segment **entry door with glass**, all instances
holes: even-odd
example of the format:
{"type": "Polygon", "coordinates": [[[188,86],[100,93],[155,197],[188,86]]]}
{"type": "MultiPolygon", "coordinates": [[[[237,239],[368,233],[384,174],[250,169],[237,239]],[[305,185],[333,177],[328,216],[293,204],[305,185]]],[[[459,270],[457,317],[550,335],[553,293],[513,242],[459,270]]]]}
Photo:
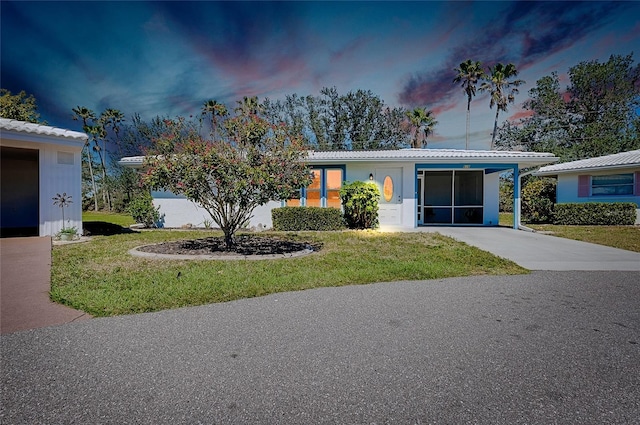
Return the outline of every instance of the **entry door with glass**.
{"type": "Polygon", "coordinates": [[[418,197],[418,224],[483,224],[483,178],[484,174],[482,170],[458,170],[432,171],[420,170],[418,180],[420,193],[418,197]]]}

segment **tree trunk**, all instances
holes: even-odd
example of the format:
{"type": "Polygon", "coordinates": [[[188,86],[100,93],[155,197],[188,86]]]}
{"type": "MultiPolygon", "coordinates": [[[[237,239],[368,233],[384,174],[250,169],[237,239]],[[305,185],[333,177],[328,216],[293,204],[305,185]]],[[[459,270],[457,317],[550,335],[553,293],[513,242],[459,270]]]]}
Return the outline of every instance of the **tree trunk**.
{"type": "Polygon", "coordinates": [[[466,138],[465,149],[468,150],[469,148],[469,142],[470,122],[470,104],[471,100],[469,97],[468,102],[467,108],[466,127],[466,138]]]}
{"type": "Polygon", "coordinates": [[[89,168],[92,185],[94,202],[94,211],[98,211],[97,189],[95,181],[94,173],[93,172],[92,161],[90,153],[88,150],[87,155],[89,168]]]}
{"type": "Polygon", "coordinates": [[[235,243],[234,232],[229,229],[225,227],[225,228],[222,229],[224,234],[224,239],[227,250],[231,250],[235,247],[235,243]]]}
{"type": "Polygon", "coordinates": [[[491,143],[490,150],[494,150],[495,145],[495,141],[497,130],[497,126],[499,111],[499,107],[496,111],[495,121],[494,122],[494,126],[491,143]]]}

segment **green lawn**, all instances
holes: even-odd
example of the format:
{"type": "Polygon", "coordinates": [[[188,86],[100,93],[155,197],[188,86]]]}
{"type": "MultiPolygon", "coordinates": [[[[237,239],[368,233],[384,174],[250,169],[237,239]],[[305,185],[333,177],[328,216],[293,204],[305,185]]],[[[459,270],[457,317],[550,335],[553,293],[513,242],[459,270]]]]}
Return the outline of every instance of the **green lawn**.
{"type": "Polygon", "coordinates": [[[135,222],[131,216],[127,214],[117,213],[101,212],[87,211],[82,212],[82,222],[103,222],[115,224],[125,227],[127,227],[132,224],[135,224],[135,222]]]}
{"type": "Polygon", "coordinates": [[[511,262],[435,233],[387,233],[360,231],[278,233],[278,235],[322,244],[322,250],[309,256],[290,259],[250,261],[211,261],[155,260],[131,256],[127,251],[136,246],[164,241],[219,236],[220,232],[204,231],[170,231],[156,230],[109,236],[98,236],[85,243],[53,247],[53,255],[51,296],[53,300],[87,312],[95,316],[107,316],[152,311],[260,296],[272,293],[321,287],[403,280],[419,280],[483,274],[520,274],[528,271],[511,262]]]}
{"type": "MultiPolygon", "coordinates": [[[[524,223],[526,226],[538,231],[545,232],[555,236],[598,244],[638,252],[640,252],[640,226],[565,226],[546,224],[541,225],[524,223]]],[[[500,213],[500,225],[512,225],[513,219],[513,214],[507,213],[500,213]]]]}

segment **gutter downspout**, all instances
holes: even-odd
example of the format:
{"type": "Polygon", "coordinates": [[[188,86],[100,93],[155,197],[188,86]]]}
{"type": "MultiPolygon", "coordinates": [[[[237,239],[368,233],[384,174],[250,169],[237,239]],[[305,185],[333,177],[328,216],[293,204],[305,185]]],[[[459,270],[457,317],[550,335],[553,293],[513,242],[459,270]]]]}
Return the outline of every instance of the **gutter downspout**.
{"type": "Polygon", "coordinates": [[[539,167],[530,171],[517,175],[517,187],[514,187],[515,206],[514,207],[514,227],[519,230],[522,230],[530,232],[537,232],[533,229],[528,227],[521,224],[521,181],[522,177],[530,175],[538,171],[539,167]]]}

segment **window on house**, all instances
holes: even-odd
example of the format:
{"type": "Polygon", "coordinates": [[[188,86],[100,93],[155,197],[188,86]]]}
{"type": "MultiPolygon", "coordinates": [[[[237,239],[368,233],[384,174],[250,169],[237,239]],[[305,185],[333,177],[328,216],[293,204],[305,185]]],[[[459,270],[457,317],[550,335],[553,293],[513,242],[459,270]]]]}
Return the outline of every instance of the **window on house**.
{"type": "Polygon", "coordinates": [[[624,174],[620,174],[596,176],[592,176],[591,183],[591,195],[594,196],[621,195],[633,195],[634,183],[634,177],[633,173],[628,173],[624,174]]]}
{"type": "Polygon", "coordinates": [[[318,207],[326,207],[341,208],[341,203],[339,194],[344,178],[344,168],[335,168],[324,167],[320,168],[315,168],[311,170],[312,176],[312,183],[301,191],[299,199],[289,199],[286,203],[287,206],[301,206],[299,205],[318,207]]]}

